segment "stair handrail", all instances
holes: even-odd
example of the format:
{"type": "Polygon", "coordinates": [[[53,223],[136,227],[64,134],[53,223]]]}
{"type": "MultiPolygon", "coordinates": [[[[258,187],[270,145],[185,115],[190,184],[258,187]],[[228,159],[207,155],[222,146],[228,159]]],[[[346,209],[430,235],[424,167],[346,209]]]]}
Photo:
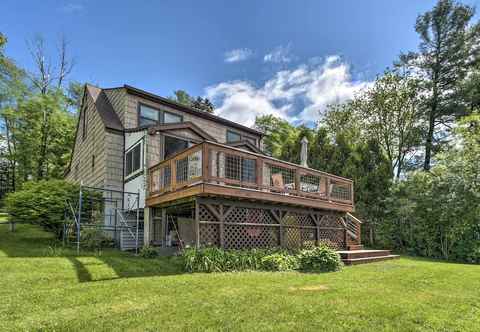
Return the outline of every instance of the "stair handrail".
{"type": "Polygon", "coordinates": [[[360,242],[361,230],[361,226],[362,222],[357,218],[350,213],[347,213],[345,219],[347,227],[347,230],[352,237],[359,242],[360,242]]]}

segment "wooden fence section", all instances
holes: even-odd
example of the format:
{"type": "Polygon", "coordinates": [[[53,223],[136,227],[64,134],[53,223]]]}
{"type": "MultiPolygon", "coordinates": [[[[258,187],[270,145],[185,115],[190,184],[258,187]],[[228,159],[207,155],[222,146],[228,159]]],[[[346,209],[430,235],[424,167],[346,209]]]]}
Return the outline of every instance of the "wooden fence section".
{"type": "MultiPolygon", "coordinates": [[[[302,205],[302,199],[310,207],[316,207],[315,202],[318,202],[318,208],[326,208],[327,205],[319,203],[324,202],[340,206],[337,210],[353,211],[353,184],[351,180],[251,152],[212,142],[203,142],[183,151],[176,155],[155,165],[149,169],[149,193],[150,197],[176,192],[200,184],[214,186],[219,193],[226,193],[225,188],[244,189],[241,196],[261,200],[268,196],[270,201],[276,200],[280,203],[288,202],[290,197],[295,204],[302,205]],[[272,198],[267,194],[276,194],[272,198]]],[[[241,192],[231,190],[227,192],[232,196],[241,192]]],[[[176,195],[172,195],[172,200],[176,195]]]]}

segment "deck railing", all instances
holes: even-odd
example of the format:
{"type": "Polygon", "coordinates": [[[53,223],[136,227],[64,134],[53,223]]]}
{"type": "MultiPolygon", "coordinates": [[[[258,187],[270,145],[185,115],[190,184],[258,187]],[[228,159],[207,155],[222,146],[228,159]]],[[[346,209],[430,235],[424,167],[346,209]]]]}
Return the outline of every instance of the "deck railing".
{"type": "Polygon", "coordinates": [[[203,142],[185,150],[176,155],[153,166],[149,170],[149,195],[156,195],[177,190],[195,183],[206,183],[252,189],[255,190],[336,202],[344,204],[353,205],[353,184],[351,180],[258,154],[221,144],[210,142],[203,142]]]}

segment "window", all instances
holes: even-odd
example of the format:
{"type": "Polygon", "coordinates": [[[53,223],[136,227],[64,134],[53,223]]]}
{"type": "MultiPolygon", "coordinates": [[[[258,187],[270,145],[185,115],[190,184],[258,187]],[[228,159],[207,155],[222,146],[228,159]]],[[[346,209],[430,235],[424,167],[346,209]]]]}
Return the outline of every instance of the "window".
{"type": "Polygon", "coordinates": [[[167,136],[165,136],[165,145],[164,143],[165,148],[164,153],[165,151],[164,158],[164,159],[168,158],[170,156],[188,148],[189,146],[188,141],[179,139],[173,137],[167,136]]]}
{"type": "Polygon", "coordinates": [[[159,118],[160,112],[157,110],[147,106],[140,104],[139,111],[139,126],[144,126],[158,123],[159,122],[159,118]]]}
{"type": "Polygon", "coordinates": [[[95,155],[92,155],[91,165],[92,171],[93,173],[95,166],[95,155]]]}
{"type": "Polygon", "coordinates": [[[139,104],[139,115],[138,113],[139,121],[139,126],[145,126],[154,125],[160,123],[179,123],[183,121],[183,117],[177,114],[153,108],[143,104],[139,104]]]}
{"type": "Polygon", "coordinates": [[[227,130],[227,143],[237,142],[241,140],[241,135],[237,133],[233,132],[229,130],[227,130]]]}
{"type": "Polygon", "coordinates": [[[125,158],[125,168],[126,172],[125,176],[128,176],[140,170],[141,168],[141,147],[142,145],[143,144],[139,143],[136,145],[127,152],[125,158]]]}
{"type": "Polygon", "coordinates": [[[257,146],[257,141],[255,138],[247,136],[245,136],[233,131],[227,130],[227,143],[232,143],[242,141],[246,141],[256,146],[257,146]]]}
{"type": "Polygon", "coordinates": [[[164,112],[164,119],[163,123],[178,123],[182,122],[182,116],[168,112],[164,112]]]}

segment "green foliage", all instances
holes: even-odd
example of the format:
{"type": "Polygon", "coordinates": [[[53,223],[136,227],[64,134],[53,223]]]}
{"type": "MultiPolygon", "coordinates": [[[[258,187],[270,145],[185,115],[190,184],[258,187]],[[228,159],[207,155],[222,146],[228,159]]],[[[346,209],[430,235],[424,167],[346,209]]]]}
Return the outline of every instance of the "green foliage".
{"type": "Polygon", "coordinates": [[[190,95],[184,90],[175,90],[174,93],[174,97],[168,97],[170,99],[177,102],[197,109],[203,111],[210,113],[214,113],[214,106],[208,98],[203,98],[199,96],[196,98],[190,95]]]}
{"type": "Polygon", "coordinates": [[[114,247],[114,242],[112,238],[105,234],[103,230],[97,227],[93,226],[94,227],[83,228],[81,231],[81,246],[86,249],[91,250],[95,250],[114,247]]]}
{"type": "Polygon", "coordinates": [[[302,250],[299,254],[299,265],[300,269],[307,271],[311,271],[328,272],[337,271],[341,269],[343,265],[339,254],[334,250],[325,245],[320,246],[312,248],[314,249],[302,250]]]}
{"type": "Polygon", "coordinates": [[[198,249],[193,248],[185,250],[183,254],[184,263],[184,267],[187,272],[224,272],[254,270],[279,271],[287,271],[299,269],[319,272],[336,271],[340,269],[342,265],[340,257],[335,251],[326,246],[320,246],[310,250],[303,250],[298,253],[276,248],[270,249],[230,250],[224,250],[219,248],[213,247],[198,249]]]}
{"type": "Polygon", "coordinates": [[[287,252],[276,252],[278,253],[273,253],[269,255],[264,256],[261,260],[261,265],[262,269],[269,271],[285,271],[294,270],[299,268],[299,261],[297,255],[293,255],[287,252]]]}
{"type": "Polygon", "coordinates": [[[463,81],[472,70],[472,66],[478,59],[477,49],[476,45],[480,37],[480,30],[478,24],[474,25],[470,22],[474,16],[475,12],[474,8],[451,0],[439,0],[434,8],[419,16],[416,22],[415,29],[420,38],[419,52],[402,56],[402,62],[413,69],[416,76],[421,77],[424,94],[427,98],[424,108],[424,119],[426,124],[424,134],[425,139],[424,143],[425,149],[424,170],[429,170],[431,166],[431,159],[434,153],[440,150],[445,140],[440,138],[448,135],[438,135],[438,131],[444,131],[444,124],[449,124],[457,117],[464,115],[469,110],[465,108],[465,97],[462,93],[458,93],[463,81]]]}
{"type": "MultiPolygon", "coordinates": [[[[74,103],[78,103],[78,96],[68,98],[69,93],[62,86],[62,81],[71,68],[62,67],[67,71],[62,74],[53,72],[56,66],[48,62],[48,57],[45,53],[44,43],[40,38],[34,48],[35,63],[41,73],[32,73],[28,75],[4,54],[0,54],[0,117],[1,129],[0,142],[2,155],[9,164],[10,171],[12,175],[14,189],[20,188],[23,182],[31,180],[39,180],[55,178],[62,178],[68,162],[73,142],[75,127],[75,114],[70,111],[74,103]]],[[[63,53],[62,62],[68,67],[68,61],[63,53]]],[[[78,92],[78,83],[69,90],[78,92]]]]}
{"type": "MultiPolygon", "coordinates": [[[[27,223],[39,225],[49,232],[53,232],[58,238],[61,238],[65,219],[65,215],[66,201],[75,202],[78,200],[79,189],[78,185],[61,180],[42,181],[25,183],[22,189],[12,193],[8,194],[5,200],[6,210],[9,213],[11,220],[21,223],[27,223]]],[[[92,210],[91,204],[97,204],[95,200],[92,201],[88,198],[99,194],[84,190],[84,206],[85,210],[92,210]]]]}
{"type": "Polygon", "coordinates": [[[214,247],[210,247],[206,248],[198,249],[193,248],[185,250],[183,254],[185,265],[185,270],[189,272],[224,272],[233,271],[256,270],[260,268],[261,264],[261,258],[265,255],[266,251],[262,250],[240,250],[236,251],[232,250],[224,250],[214,247]]]}
{"type": "Polygon", "coordinates": [[[298,260],[295,254],[281,249],[261,249],[239,250],[225,250],[214,247],[207,247],[209,248],[195,249],[194,248],[185,250],[183,254],[185,270],[189,272],[222,272],[237,271],[256,270],[283,271],[292,270],[298,268],[298,260]]]}
{"type": "Polygon", "coordinates": [[[154,248],[150,246],[145,246],[143,247],[142,247],[139,253],[139,256],[146,259],[150,259],[154,258],[158,256],[158,251],[154,248]]]}
{"type": "Polygon", "coordinates": [[[458,123],[457,132],[457,138],[458,146],[439,156],[438,162],[429,173],[419,172],[412,174],[405,180],[395,185],[387,202],[388,208],[386,218],[381,230],[381,239],[389,246],[417,255],[462,261],[480,263],[479,249],[480,249],[480,170],[478,164],[480,157],[480,115],[474,114],[458,123]]]}

